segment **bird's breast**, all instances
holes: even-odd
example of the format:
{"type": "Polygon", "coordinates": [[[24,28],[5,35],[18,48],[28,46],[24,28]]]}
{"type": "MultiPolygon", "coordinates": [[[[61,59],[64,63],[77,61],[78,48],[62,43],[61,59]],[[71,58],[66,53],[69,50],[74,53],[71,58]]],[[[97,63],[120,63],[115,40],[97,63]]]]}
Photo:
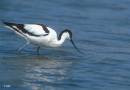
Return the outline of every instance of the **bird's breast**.
{"type": "Polygon", "coordinates": [[[34,36],[28,38],[31,43],[35,45],[37,45],[43,47],[59,47],[60,45],[56,43],[56,42],[55,38],[53,38],[49,36],[45,36],[41,37],[43,36],[39,37],[32,37],[34,36]]]}

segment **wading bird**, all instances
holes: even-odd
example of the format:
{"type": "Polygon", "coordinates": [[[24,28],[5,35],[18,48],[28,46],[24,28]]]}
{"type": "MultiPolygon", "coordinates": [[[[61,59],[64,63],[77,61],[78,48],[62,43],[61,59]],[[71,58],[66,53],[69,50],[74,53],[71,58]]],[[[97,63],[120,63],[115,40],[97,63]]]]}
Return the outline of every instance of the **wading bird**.
{"type": "Polygon", "coordinates": [[[64,41],[68,39],[69,40],[70,40],[75,49],[79,52],[81,51],[76,47],[76,46],[72,39],[72,32],[70,30],[66,29],[59,34],[59,37],[57,34],[55,30],[43,24],[21,24],[6,22],[3,21],[3,24],[7,25],[5,26],[12,30],[17,34],[22,37],[27,41],[26,44],[25,44],[17,50],[19,50],[20,51],[29,44],[32,44],[37,46],[37,54],[39,54],[39,51],[40,47],[51,47],[55,48],[56,47],[60,47],[64,42],[64,41]]]}

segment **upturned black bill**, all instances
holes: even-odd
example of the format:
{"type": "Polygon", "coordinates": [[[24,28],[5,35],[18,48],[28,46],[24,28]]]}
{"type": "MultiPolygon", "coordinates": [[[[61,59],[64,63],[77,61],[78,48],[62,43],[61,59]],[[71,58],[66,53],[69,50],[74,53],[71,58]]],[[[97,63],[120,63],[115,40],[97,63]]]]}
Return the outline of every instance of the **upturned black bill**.
{"type": "Polygon", "coordinates": [[[74,48],[80,53],[82,53],[77,47],[72,39],[70,40],[74,48]]]}

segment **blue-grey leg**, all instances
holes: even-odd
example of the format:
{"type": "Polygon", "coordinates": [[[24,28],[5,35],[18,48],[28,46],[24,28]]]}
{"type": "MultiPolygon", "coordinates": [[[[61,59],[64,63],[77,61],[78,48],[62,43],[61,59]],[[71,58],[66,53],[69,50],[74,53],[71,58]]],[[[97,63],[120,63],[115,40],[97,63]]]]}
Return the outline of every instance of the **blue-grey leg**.
{"type": "Polygon", "coordinates": [[[25,47],[31,43],[27,42],[25,44],[17,50],[19,52],[25,47]]]}
{"type": "Polygon", "coordinates": [[[40,46],[38,46],[37,49],[37,55],[39,55],[40,46]]]}

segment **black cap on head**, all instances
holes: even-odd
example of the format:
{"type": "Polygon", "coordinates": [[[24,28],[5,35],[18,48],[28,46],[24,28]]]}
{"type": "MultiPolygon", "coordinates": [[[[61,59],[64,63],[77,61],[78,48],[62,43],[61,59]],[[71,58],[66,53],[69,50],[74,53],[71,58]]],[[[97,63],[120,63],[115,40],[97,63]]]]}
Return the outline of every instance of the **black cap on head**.
{"type": "Polygon", "coordinates": [[[64,32],[68,32],[70,36],[70,38],[72,38],[72,34],[71,30],[67,29],[65,29],[64,32]]]}
{"type": "Polygon", "coordinates": [[[65,28],[64,32],[68,32],[70,36],[70,41],[75,49],[80,53],[82,53],[77,47],[74,42],[72,38],[72,32],[70,30],[66,29],[65,28]]]}
{"type": "Polygon", "coordinates": [[[70,40],[72,37],[72,32],[70,30],[66,29],[60,33],[58,39],[59,40],[60,40],[63,33],[68,32],[70,36],[70,40]]]}
{"type": "Polygon", "coordinates": [[[61,32],[58,38],[58,40],[60,40],[63,33],[68,32],[70,36],[70,41],[75,49],[80,53],[82,53],[77,47],[74,42],[72,38],[72,34],[71,30],[67,29],[65,29],[65,30],[61,32]]]}

